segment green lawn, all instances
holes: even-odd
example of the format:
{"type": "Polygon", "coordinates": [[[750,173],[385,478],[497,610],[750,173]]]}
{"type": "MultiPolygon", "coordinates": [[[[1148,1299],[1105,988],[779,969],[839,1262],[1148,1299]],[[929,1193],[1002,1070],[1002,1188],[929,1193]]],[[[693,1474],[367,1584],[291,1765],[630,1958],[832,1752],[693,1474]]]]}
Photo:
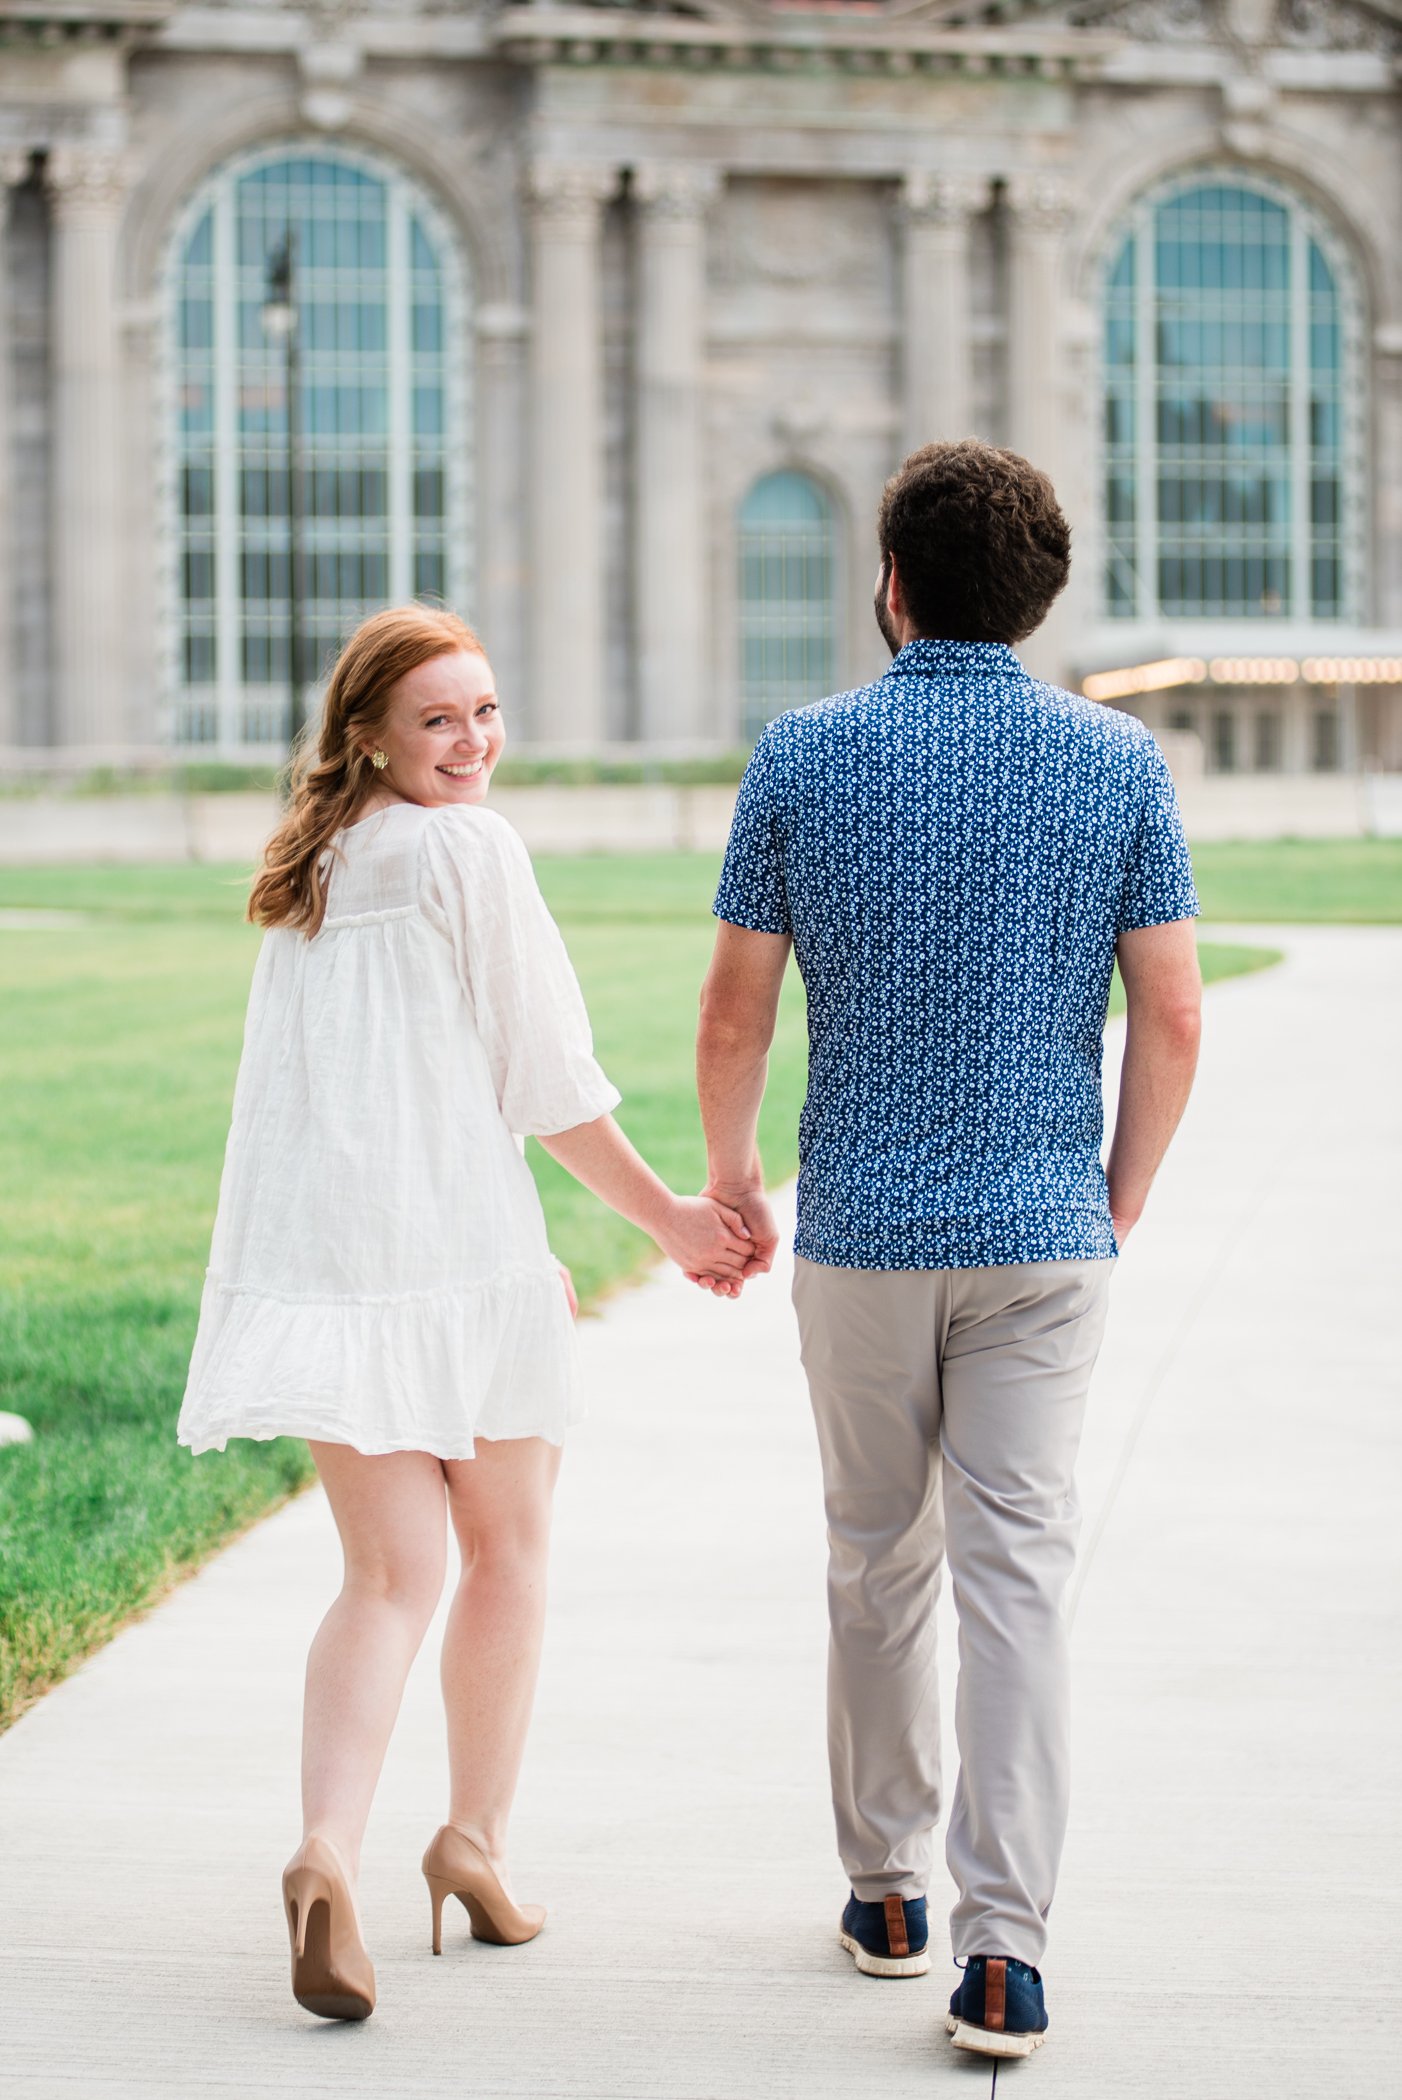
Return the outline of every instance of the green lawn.
{"type": "MultiPolygon", "coordinates": [[[[51,932],[0,930],[0,1076],[5,1102],[0,1178],[0,1403],[35,1423],[35,1443],[0,1449],[0,1726],[207,1553],[307,1481],[310,1463],[300,1442],[238,1443],[194,1462],[172,1439],[209,1237],[256,932],[240,922],[246,882],[234,869],[0,869],[0,906],[81,911],[86,923],[51,932]]],[[[673,1186],[698,1187],[704,1161],[690,1078],[695,997],[711,945],[712,856],[542,861],[540,873],[587,992],[601,1059],[626,1096],[621,1121],[673,1186]]],[[[571,1265],[588,1304],[648,1260],[651,1247],[531,1147],[556,1252],[571,1265]]],[[[792,1173],[804,1067],[802,991],[791,972],[772,1063],[762,1142],[773,1179],[792,1173]]],[[[1204,948],[1207,975],[1231,974],[1273,961],[1270,950],[1204,948]]]]}
{"type": "Polygon", "coordinates": [[[1327,841],[1201,842],[1193,846],[1193,861],[1205,919],[1252,923],[1402,923],[1402,837],[1327,841]]]}

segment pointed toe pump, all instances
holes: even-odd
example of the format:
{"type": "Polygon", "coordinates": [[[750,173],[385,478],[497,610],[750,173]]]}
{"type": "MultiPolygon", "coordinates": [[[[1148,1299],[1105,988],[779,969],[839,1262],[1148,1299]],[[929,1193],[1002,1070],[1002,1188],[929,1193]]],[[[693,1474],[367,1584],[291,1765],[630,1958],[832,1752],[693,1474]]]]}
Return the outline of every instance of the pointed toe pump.
{"type": "Polygon", "coordinates": [[[352,1892],[339,1855],[327,1840],[313,1836],[304,1843],[284,1870],[282,1886],[292,1952],[292,1992],[298,2003],[308,2011],[327,2019],[360,2020],[369,2016],[375,2005],[375,1972],[363,1942],[352,1892]]]}
{"type": "Polygon", "coordinates": [[[422,1866],[432,1901],[432,1953],[442,1954],[442,1908],[447,1897],[455,1895],[468,1911],[473,1938],[501,1945],[520,1945],[534,1938],[540,1931],[547,1913],[541,1906],[520,1906],[507,1894],[486,1856],[474,1842],[449,1824],[440,1828],[424,1855],[422,1866]]]}

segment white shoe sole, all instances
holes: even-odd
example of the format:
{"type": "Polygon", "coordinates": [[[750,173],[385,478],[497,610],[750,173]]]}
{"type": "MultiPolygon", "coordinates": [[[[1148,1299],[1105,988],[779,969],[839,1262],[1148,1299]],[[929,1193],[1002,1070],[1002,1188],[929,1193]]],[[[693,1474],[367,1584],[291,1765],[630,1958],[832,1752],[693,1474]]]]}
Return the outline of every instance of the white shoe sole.
{"type": "Polygon", "coordinates": [[[905,1957],[879,1957],[872,1954],[847,1933],[840,1931],[839,1942],[854,1958],[856,1966],[862,1973],[880,1977],[900,1978],[922,1976],[929,1972],[931,1963],[928,1951],[905,1957]]]}
{"type": "Polygon", "coordinates": [[[1046,2033],[1009,2033],[999,2032],[964,2022],[950,2013],[946,2018],[946,2028],[956,2047],[991,2056],[1014,2058],[1026,2057],[1042,2045],[1046,2038],[1046,2033]]]}

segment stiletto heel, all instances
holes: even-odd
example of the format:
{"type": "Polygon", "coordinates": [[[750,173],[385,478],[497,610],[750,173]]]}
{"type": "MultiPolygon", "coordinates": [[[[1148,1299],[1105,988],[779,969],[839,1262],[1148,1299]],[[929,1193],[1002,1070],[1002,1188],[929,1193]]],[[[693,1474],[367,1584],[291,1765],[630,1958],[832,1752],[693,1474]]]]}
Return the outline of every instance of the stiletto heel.
{"type": "Polygon", "coordinates": [[[331,1883],[324,1875],[305,1865],[300,1867],[290,1867],[284,1875],[283,1885],[284,1907],[288,1920],[294,1958],[304,1957],[309,1916],[313,1904],[319,1901],[331,1905],[331,1883]]]}
{"type": "Polygon", "coordinates": [[[497,1945],[519,1945],[533,1939],[543,1926],[547,1912],[540,1906],[519,1906],[510,1898],[480,1847],[451,1825],[441,1826],[423,1857],[422,1867],[431,1897],[433,1927],[432,1942],[434,1954],[441,1954],[443,1904],[448,1897],[455,1895],[468,1911],[472,1936],[497,1945]]]}
{"type": "Polygon", "coordinates": [[[350,1886],[335,1850],[327,1840],[314,1836],[306,1841],[283,1872],[282,1891],[291,1944],[293,1996],[306,2009],[324,2018],[356,2020],[368,2017],[375,2005],[375,1974],[362,1940],[350,1886]]]}
{"type": "Polygon", "coordinates": [[[453,1892],[451,1883],[431,1874],[425,1868],[425,1877],[430,1891],[432,1912],[432,1952],[436,1955],[442,1955],[442,1914],[445,1901],[453,1892]]]}

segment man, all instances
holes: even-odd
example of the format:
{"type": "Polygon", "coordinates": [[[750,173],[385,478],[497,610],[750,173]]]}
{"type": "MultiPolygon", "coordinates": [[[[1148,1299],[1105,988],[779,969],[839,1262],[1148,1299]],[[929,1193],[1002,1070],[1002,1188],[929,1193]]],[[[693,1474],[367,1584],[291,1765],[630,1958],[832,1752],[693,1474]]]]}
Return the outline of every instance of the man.
{"type": "Polygon", "coordinates": [[[947,2023],[957,2045],[996,2055],[1030,2054],[1048,2026],[1040,1970],[1068,1808],[1068,1658],[1063,1606],[1078,1525],[1072,1472],[1113,1269],[1185,1105],[1197,1057],[1200,999],[1191,868],[1166,762],[1142,724],[1031,679],[1011,649],[1040,625],[1069,572],[1069,531],[1047,478],[1017,455],[972,440],[917,450],[884,489],[875,616],[896,660],[876,684],[779,717],[760,737],[741,788],[715,910],[721,924],[702,999],[697,1072],[709,1157],[708,1191],[743,1212],[765,1268],[777,1239],[754,1140],[780,985],[792,943],[809,997],[809,1087],[802,1116],[794,1300],[821,1451],[830,1545],[829,1749],[839,1850],[853,1887],[840,1932],[859,1969],[884,1978],[928,1971],[925,1893],[941,1802],[934,1607],[946,1554],[959,1618],[958,1777],[947,1834],[953,1956],[964,1972],[947,2023]],[[1101,1042],[1115,958],[1129,1001],[1125,1060],[1108,1171],[1101,1168],[1101,1042]]]}

